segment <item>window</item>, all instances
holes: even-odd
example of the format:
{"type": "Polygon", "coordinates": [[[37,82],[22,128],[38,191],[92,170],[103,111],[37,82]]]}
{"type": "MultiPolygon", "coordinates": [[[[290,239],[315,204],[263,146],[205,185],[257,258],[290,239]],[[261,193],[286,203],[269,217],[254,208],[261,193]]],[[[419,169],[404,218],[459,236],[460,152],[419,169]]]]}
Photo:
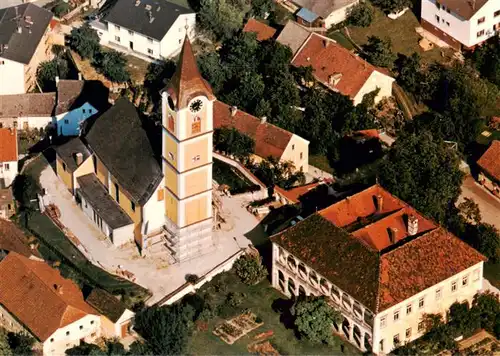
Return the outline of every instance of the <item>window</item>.
{"type": "Polygon", "coordinates": [[[5,63],[5,61],[4,60],[0,60],[0,65],[4,65],[5,63]]]}
{"type": "MultiPolygon", "coordinates": [[[[175,124],[174,119],[172,115],[169,115],[168,118],[168,129],[173,132],[175,129],[175,124]]],[[[170,100],[170,97],[169,98],[170,100]]]]}
{"type": "Polygon", "coordinates": [[[412,310],[412,304],[408,304],[406,308],[406,313],[407,315],[411,314],[412,310]]]}
{"type": "Polygon", "coordinates": [[[128,32],[130,36],[133,36],[134,34],[134,32],[130,30],[128,32]]]}
{"type": "Polygon", "coordinates": [[[480,279],[480,270],[478,269],[476,270],[475,270],[473,275],[474,281],[476,281],[480,279]]]}
{"type": "Polygon", "coordinates": [[[66,171],[67,169],[67,167],[65,163],[63,161],[62,166],[63,170],[66,171]]]}
{"type": "Polygon", "coordinates": [[[480,30],[482,31],[477,32],[477,37],[480,37],[484,35],[485,31],[484,30],[480,30]]]}
{"type": "Polygon", "coordinates": [[[380,351],[383,351],[384,349],[384,339],[381,339],[379,343],[379,347],[380,351]]]}
{"type": "Polygon", "coordinates": [[[182,39],[177,40],[179,41],[179,45],[180,44],[182,43],[182,39]]]}
{"type": "Polygon", "coordinates": [[[164,199],[164,193],[163,189],[159,189],[161,190],[158,190],[157,195],[157,200],[159,201],[163,201],[164,199]]]}
{"type": "Polygon", "coordinates": [[[151,55],[153,54],[153,50],[149,48],[147,50],[148,54],[152,54],[151,55]]]}
{"type": "Polygon", "coordinates": [[[86,109],[82,109],[82,112],[85,114],[86,113],[86,109]]]}
{"type": "Polygon", "coordinates": [[[387,318],[388,317],[385,316],[381,317],[380,322],[380,327],[383,328],[387,325],[387,318]]]}
{"type": "Polygon", "coordinates": [[[446,25],[449,26],[450,26],[450,23],[447,21],[446,20],[446,25]]]}
{"type": "Polygon", "coordinates": [[[196,116],[193,119],[191,130],[192,134],[196,134],[200,132],[201,132],[201,121],[200,117],[196,116]]]}
{"type": "Polygon", "coordinates": [[[435,294],[436,300],[437,300],[441,299],[442,295],[442,290],[443,289],[439,288],[436,291],[436,296],[435,294]]]}
{"type": "Polygon", "coordinates": [[[174,154],[171,152],[169,152],[168,155],[169,159],[173,161],[174,159],[174,154]]]}
{"type": "Polygon", "coordinates": [[[424,297],[421,297],[419,300],[418,305],[420,310],[421,309],[424,307],[424,297]]]}
{"type": "Polygon", "coordinates": [[[13,121],[13,127],[16,128],[18,127],[18,125],[17,121],[13,121]]]}
{"type": "Polygon", "coordinates": [[[90,323],[92,326],[94,323],[93,319],[90,323]]]}
{"type": "Polygon", "coordinates": [[[292,148],[293,151],[295,149],[295,145],[293,143],[292,148]]]}
{"type": "Polygon", "coordinates": [[[149,43],[153,43],[153,39],[148,37],[148,41],[149,43]]]}
{"type": "Polygon", "coordinates": [[[435,15],[435,18],[438,23],[440,22],[440,17],[437,15],[435,15]]]}
{"type": "Polygon", "coordinates": [[[134,213],[135,211],[135,203],[131,201],[131,209],[134,213]]]}
{"type": "Polygon", "coordinates": [[[452,281],[451,287],[451,291],[454,292],[457,290],[457,283],[455,280],[453,283],[452,281]]]}
{"type": "Polygon", "coordinates": [[[418,325],[418,332],[420,332],[424,331],[424,322],[419,322],[418,325]]]}
{"type": "Polygon", "coordinates": [[[69,336],[70,334],[70,332],[68,331],[66,331],[66,336],[69,336]]]}
{"type": "Polygon", "coordinates": [[[79,328],[81,331],[83,329],[83,325],[80,325],[79,328]]]}
{"type": "Polygon", "coordinates": [[[396,310],[394,313],[393,317],[394,321],[398,321],[399,319],[399,310],[396,310]]]}
{"type": "Polygon", "coordinates": [[[118,31],[120,31],[121,27],[117,25],[115,25],[115,29],[118,31]]]}
{"type": "Polygon", "coordinates": [[[97,159],[95,155],[91,157],[93,158],[94,173],[97,174],[97,159]]]}
{"type": "Polygon", "coordinates": [[[494,12],[494,17],[496,17],[500,16],[500,10],[494,12]]]}
{"type": "Polygon", "coordinates": [[[462,280],[462,287],[464,287],[468,285],[468,275],[467,275],[463,277],[462,280]]]}
{"type": "Polygon", "coordinates": [[[300,159],[303,159],[303,152],[301,152],[300,155],[300,159]]]}
{"type": "Polygon", "coordinates": [[[411,328],[407,328],[405,334],[406,338],[410,338],[412,333],[412,329],[411,328]]]}
{"type": "Polygon", "coordinates": [[[51,338],[50,341],[51,343],[54,342],[54,338],[51,338]]]}
{"type": "Polygon", "coordinates": [[[116,42],[120,42],[120,37],[119,36],[115,36],[115,40],[116,42]]]}
{"type": "Polygon", "coordinates": [[[480,24],[484,23],[485,21],[485,17],[482,17],[478,19],[477,23],[480,24]]]}
{"type": "Polygon", "coordinates": [[[119,199],[119,187],[117,183],[114,183],[115,193],[115,198],[117,202],[118,204],[120,200],[119,199]]]}
{"type": "Polygon", "coordinates": [[[4,163],[4,167],[5,171],[9,171],[10,169],[10,164],[8,163],[4,163]]]}
{"type": "Polygon", "coordinates": [[[393,342],[394,346],[398,346],[400,343],[400,341],[399,334],[395,334],[393,337],[393,342]]]}
{"type": "Polygon", "coordinates": [[[64,122],[65,124],[69,124],[69,120],[67,119],[65,119],[64,122]]]}

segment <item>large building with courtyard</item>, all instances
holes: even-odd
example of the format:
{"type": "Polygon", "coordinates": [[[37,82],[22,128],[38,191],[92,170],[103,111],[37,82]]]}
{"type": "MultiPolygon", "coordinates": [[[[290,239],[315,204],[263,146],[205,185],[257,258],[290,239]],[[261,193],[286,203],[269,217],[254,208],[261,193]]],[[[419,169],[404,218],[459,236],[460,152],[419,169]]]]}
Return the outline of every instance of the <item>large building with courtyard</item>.
{"type": "Polygon", "coordinates": [[[363,351],[371,351],[376,354],[387,354],[398,346],[421,336],[425,330],[422,315],[432,313],[445,313],[454,302],[472,302],[474,295],[482,289],[484,256],[449,232],[379,186],[375,185],[310,216],[297,224],[271,237],[273,246],[272,271],[272,285],[288,296],[327,296],[332,306],[342,314],[342,323],[333,326],[336,332],[363,351]]]}

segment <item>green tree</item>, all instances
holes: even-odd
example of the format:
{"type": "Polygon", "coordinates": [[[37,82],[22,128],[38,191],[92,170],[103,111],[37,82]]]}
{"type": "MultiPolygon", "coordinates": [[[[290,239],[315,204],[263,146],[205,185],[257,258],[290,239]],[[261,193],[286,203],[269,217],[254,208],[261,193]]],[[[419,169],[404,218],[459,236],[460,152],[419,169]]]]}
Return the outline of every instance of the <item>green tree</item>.
{"type": "Polygon", "coordinates": [[[73,28],[69,36],[69,46],[79,54],[82,58],[87,59],[93,59],[96,54],[100,51],[100,40],[96,30],[90,27],[89,23],[84,23],[81,27],[77,28],[73,28]]]}
{"type": "Polygon", "coordinates": [[[267,275],[267,270],[262,264],[262,258],[254,256],[248,255],[244,255],[234,262],[234,266],[236,273],[244,283],[250,285],[254,285],[258,283],[264,279],[267,275]]]}
{"type": "Polygon", "coordinates": [[[441,222],[445,219],[449,206],[453,205],[460,193],[460,188],[463,177],[462,173],[459,169],[459,160],[456,153],[440,140],[434,138],[430,132],[424,132],[417,134],[407,134],[398,138],[381,164],[378,171],[380,182],[386,189],[424,214],[441,222]]]}
{"type": "Polygon", "coordinates": [[[222,96],[223,101],[243,109],[245,111],[251,113],[255,111],[264,94],[265,86],[262,76],[255,72],[244,72],[241,76],[235,77],[233,81],[230,84],[233,89],[222,96]]]}
{"type": "Polygon", "coordinates": [[[479,71],[481,75],[496,85],[500,87],[500,43],[498,38],[494,37],[484,45],[480,46],[477,50],[475,50],[471,53],[470,58],[473,64],[479,71]]]}
{"type": "Polygon", "coordinates": [[[201,0],[200,6],[200,10],[197,15],[197,23],[200,31],[209,37],[215,40],[223,40],[232,38],[235,32],[242,28],[244,19],[250,8],[248,2],[241,0],[201,0]]]}
{"type": "Polygon", "coordinates": [[[362,46],[364,56],[366,60],[374,65],[382,67],[386,67],[391,68],[395,60],[395,56],[392,51],[392,46],[391,42],[389,38],[385,39],[380,38],[375,36],[369,36],[366,44],[362,46]]]}
{"type": "Polygon", "coordinates": [[[0,355],[7,356],[13,356],[13,354],[8,341],[7,332],[5,329],[1,328],[0,329],[0,355]]]}
{"type": "Polygon", "coordinates": [[[251,3],[251,14],[256,17],[259,18],[265,18],[265,16],[271,13],[275,10],[275,5],[274,1],[270,0],[252,0],[251,3]]]}
{"type": "Polygon", "coordinates": [[[130,79],[130,75],[126,68],[127,64],[127,61],[123,54],[117,51],[113,50],[108,50],[110,51],[100,52],[94,59],[94,63],[98,71],[102,73],[105,77],[111,81],[119,83],[126,82],[130,79]]]}
{"type": "Polygon", "coordinates": [[[247,157],[254,152],[255,142],[252,138],[246,135],[241,133],[234,128],[221,127],[223,128],[216,129],[214,133],[214,147],[218,150],[223,152],[227,154],[233,155],[239,158],[243,158],[247,157]]]}
{"type": "Polygon", "coordinates": [[[396,13],[401,11],[408,7],[412,7],[412,1],[410,0],[373,0],[374,5],[378,6],[380,8],[386,13],[396,13]]]}
{"type": "Polygon", "coordinates": [[[360,27],[366,27],[370,26],[373,20],[374,16],[374,10],[368,1],[363,1],[358,3],[358,4],[354,6],[349,8],[348,13],[347,21],[349,25],[360,27]]]}
{"type": "Polygon", "coordinates": [[[263,160],[259,163],[249,167],[252,172],[265,184],[269,187],[277,185],[284,189],[288,189],[297,183],[301,184],[305,184],[305,174],[301,171],[296,171],[293,163],[289,161],[281,162],[276,158],[269,156],[268,158],[263,160]]]}
{"type": "Polygon", "coordinates": [[[159,94],[161,90],[165,87],[168,80],[170,80],[174,73],[175,73],[176,65],[172,60],[163,60],[159,62],[153,62],[149,64],[145,78],[144,87],[149,91],[150,95],[159,99],[159,94]]]}
{"type": "Polygon", "coordinates": [[[155,306],[147,308],[136,314],[134,321],[134,328],[146,341],[146,350],[150,350],[157,355],[173,355],[186,353],[185,352],[189,336],[192,330],[194,311],[193,307],[186,305],[174,304],[174,305],[161,307],[155,306]]]}
{"type": "Polygon", "coordinates": [[[400,85],[405,89],[412,93],[417,93],[418,88],[422,81],[421,66],[421,58],[419,54],[415,52],[410,56],[406,56],[399,53],[397,59],[395,63],[398,75],[397,80],[400,85]]]}
{"type": "Polygon", "coordinates": [[[329,305],[324,297],[315,297],[313,298],[300,301],[293,307],[292,312],[295,318],[295,325],[299,333],[313,343],[321,343],[334,344],[334,339],[332,329],[333,323],[339,323],[341,320],[341,314],[335,310],[329,305]]]}
{"type": "Polygon", "coordinates": [[[35,339],[26,333],[20,332],[15,333],[10,331],[7,335],[8,342],[13,354],[16,355],[30,355],[34,354],[32,348],[35,343],[35,339]]]}
{"type": "Polygon", "coordinates": [[[209,52],[198,56],[197,61],[199,70],[202,75],[210,84],[215,94],[218,94],[222,90],[225,83],[227,79],[228,74],[226,68],[222,65],[220,55],[216,52],[209,52]]]}
{"type": "Polygon", "coordinates": [[[66,15],[70,10],[70,6],[68,3],[61,1],[60,1],[52,8],[52,12],[58,17],[60,17],[66,15]]]}
{"type": "Polygon", "coordinates": [[[469,198],[465,197],[463,201],[458,205],[458,209],[459,209],[461,214],[469,223],[478,224],[481,222],[482,216],[481,218],[481,213],[479,207],[474,201],[472,198],[469,198]]]}
{"type": "Polygon", "coordinates": [[[489,224],[481,223],[477,225],[472,238],[473,240],[473,245],[492,262],[495,263],[500,262],[500,233],[498,229],[494,226],[489,224]]]}
{"type": "Polygon", "coordinates": [[[55,57],[55,58],[49,61],[44,61],[40,63],[37,69],[37,79],[38,83],[41,87],[43,92],[52,92],[56,90],[56,85],[55,78],[59,76],[59,79],[66,79],[69,73],[68,64],[66,60],[59,57],[55,57]]]}
{"type": "Polygon", "coordinates": [[[497,338],[500,336],[500,303],[498,295],[492,292],[487,291],[483,293],[479,293],[475,295],[472,303],[471,312],[475,314],[479,319],[482,327],[488,331],[494,333],[497,338]]]}

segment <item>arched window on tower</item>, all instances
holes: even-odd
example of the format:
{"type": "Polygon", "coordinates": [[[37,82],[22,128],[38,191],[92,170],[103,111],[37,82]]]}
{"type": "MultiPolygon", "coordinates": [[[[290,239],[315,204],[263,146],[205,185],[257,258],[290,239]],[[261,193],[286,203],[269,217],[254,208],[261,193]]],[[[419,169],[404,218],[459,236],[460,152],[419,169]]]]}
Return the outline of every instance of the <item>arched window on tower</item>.
{"type": "Polygon", "coordinates": [[[201,118],[198,116],[197,116],[193,117],[193,118],[191,130],[192,134],[196,134],[201,132],[201,118]]]}
{"type": "Polygon", "coordinates": [[[175,130],[175,123],[174,119],[172,115],[169,115],[168,118],[168,130],[172,132],[176,131],[175,130]]]}

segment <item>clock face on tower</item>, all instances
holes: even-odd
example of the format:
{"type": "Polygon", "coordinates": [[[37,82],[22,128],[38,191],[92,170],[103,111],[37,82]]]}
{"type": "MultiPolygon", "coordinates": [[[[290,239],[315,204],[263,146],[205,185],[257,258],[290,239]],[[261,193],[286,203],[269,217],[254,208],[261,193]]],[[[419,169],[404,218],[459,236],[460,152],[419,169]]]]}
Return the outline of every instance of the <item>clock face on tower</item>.
{"type": "Polygon", "coordinates": [[[196,99],[198,100],[193,101],[190,106],[189,108],[192,113],[194,113],[198,112],[202,109],[203,105],[203,103],[200,99],[196,99]]]}

